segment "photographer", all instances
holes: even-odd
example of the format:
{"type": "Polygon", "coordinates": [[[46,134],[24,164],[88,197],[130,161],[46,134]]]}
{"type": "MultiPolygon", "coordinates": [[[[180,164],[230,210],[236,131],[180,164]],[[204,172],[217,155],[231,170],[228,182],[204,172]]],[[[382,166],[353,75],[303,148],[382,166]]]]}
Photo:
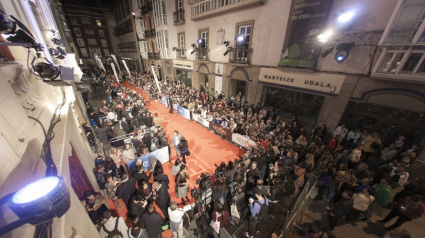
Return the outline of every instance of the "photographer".
{"type": "Polygon", "coordinates": [[[224,197],[227,190],[227,187],[226,187],[224,178],[220,177],[218,178],[217,178],[212,188],[212,194],[214,202],[218,202],[218,201],[224,204],[225,199],[224,197]]]}
{"type": "Polygon", "coordinates": [[[247,213],[246,204],[246,196],[244,191],[243,190],[242,186],[238,185],[235,185],[235,192],[232,196],[231,205],[231,219],[230,223],[233,225],[238,225],[241,220],[244,220],[247,213]]]}

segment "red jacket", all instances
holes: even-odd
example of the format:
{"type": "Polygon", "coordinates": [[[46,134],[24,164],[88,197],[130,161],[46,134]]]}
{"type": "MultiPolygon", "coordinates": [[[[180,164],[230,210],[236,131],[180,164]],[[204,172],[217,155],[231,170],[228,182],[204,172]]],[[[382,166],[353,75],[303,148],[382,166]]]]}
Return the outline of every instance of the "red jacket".
{"type": "Polygon", "coordinates": [[[260,143],[267,152],[268,150],[268,140],[265,140],[261,142],[260,143]]]}
{"type": "Polygon", "coordinates": [[[420,217],[424,214],[425,210],[425,207],[423,203],[421,202],[415,202],[410,200],[410,197],[403,197],[405,198],[401,198],[398,203],[398,209],[401,214],[411,219],[415,219],[420,217]]]}
{"type": "Polygon", "coordinates": [[[330,140],[328,144],[328,147],[327,147],[329,151],[331,151],[335,150],[335,149],[339,143],[335,138],[334,138],[330,140]]]}
{"type": "Polygon", "coordinates": [[[212,220],[215,221],[216,221],[216,218],[219,223],[220,221],[220,228],[223,228],[227,226],[229,219],[229,212],[226,210],[224,210],[222,215],[217,219],[216,216],[217,218],[217,212],[214,211],[212,216],[212,220]]]}

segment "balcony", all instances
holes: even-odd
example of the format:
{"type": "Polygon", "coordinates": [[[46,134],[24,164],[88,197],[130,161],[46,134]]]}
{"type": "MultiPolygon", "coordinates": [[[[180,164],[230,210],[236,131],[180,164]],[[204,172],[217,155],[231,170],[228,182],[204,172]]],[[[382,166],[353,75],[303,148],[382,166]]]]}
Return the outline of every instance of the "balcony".
{"type": "Polygon", "coordinates": [[[160,58],[160,57],[159,53],[148,53],[148,59],[153,60],[159,60],[160,58]]]}
{"type": "Polygon", "coordinates": [[[239,11],[248,8],[250,8],[264,5],[265,0],[228,0],[224,1],[220,0],[208,0],[200,1],[192,0],[187,2],[191,8],[191,20],[196,21],[228,13],[239,11]]]}
{"type": "Polygon", "coordinates": [[[230,50],[229,55],[229,63],[244,64],[251,64],[252,50],[252,48],[234,48],[230,50]]]}
{"type": "Polygon", "coordinates": [[[174,24],[174,26],[185,24],[185,14],[184,16],[185,12],[182,8],[177,11],[173,12],[174,24]]]}
{"type": "Polygon", "coordinates": [[[208,57],[208,49],[206,48],[200,48],[196,50],[196,60],[204,61],[208,61],[209,60],[208,57]]]}
{"type": "Polygon", "coordinates": [[[142,7],[142,14],[147,14],[153,10],[152,3],[153,2],[148,2],[147,5],[143,6],[142,7]]]}
{"type": "Polygon", "coordinates": [[[153,39],[154,38],[156,37],[156,33],[155,29],[151,29],[150,31],[150,35],[153,39]]]}
{"type": "Polygon", "coordinates": [[[184,49],[176,49],[176,57],[180,59],[185,59],[186,57],[186,50],[184,49]]]}

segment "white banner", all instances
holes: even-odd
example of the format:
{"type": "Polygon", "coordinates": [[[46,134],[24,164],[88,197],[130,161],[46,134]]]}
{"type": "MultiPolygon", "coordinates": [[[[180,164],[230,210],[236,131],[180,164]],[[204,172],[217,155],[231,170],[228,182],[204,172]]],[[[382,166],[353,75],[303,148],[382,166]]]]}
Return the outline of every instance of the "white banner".
{"type": "Polygon", "coordinates": [[[126,64],[125,60],[122,60],[123,63],[128,73],[130,78],[132,78],[131,74],[127,65],[126,64]]]}
{"type": "Polygon", "coordinates": [[[156,84],[159,91],[161,94],[161,91],[157,77],[154,69],[154,65],[151,65],[152,73],[153,73],[156,84]]]}
{"type": "Polygon", "coordinates": [[[150,153],[149,152],[149,156],[155,157],[156,158],[163,164],[164,164],[169,161],[169,153],[168,146],[162,148],[157,150],[150,153]]]}
{"type": "Polygon", "coordinates": [[[220,94],[222,91],[222,76],[215,76],[215,91],[216,91],[220,94]]]}
{"type": "Polygon", "coordinates": [[[205,127],[209,128],[209,121],[208,121],[204,119],[199,115],[197,114],[193,114],[193,119],[198,122],[205,127]]]}
{"type": "Polygon", "coordinates": [[[100,58],[99,57],[95,57],[96,63],[100,69],[104,70],[106,73],[106,69],[105,69],[103,64],[100,58]]]}
{"type": "Polygon", "coordinates": [[[121,71],[117,60],[115,55],[113,54],[111,54],[111,56],[114,61],[114,62],[117,66],[120,73],[121,73],[121,71]]]}
{"type": "Polygon", "coordinates": [[[245,148],[254,147],[254,148],[256,147],[256,143],[250,139],[242,135],[234,133],[232,133],[232,142],[233,142],[245,148]]]}
{"type": "Polygon", "coordinates": [[[118,83],[120,82],[118,77],[116,71],[114,64],[115,63],[111,63],[111,67],[113,71],[118,83]]]}

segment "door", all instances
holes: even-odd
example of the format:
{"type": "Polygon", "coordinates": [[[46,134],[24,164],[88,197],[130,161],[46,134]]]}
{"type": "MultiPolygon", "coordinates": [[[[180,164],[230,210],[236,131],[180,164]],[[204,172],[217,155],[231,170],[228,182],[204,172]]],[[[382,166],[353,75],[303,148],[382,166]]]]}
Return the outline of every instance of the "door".
{"type": "Polygon", "coordinates": [[[237,80],[236,87],[236,94],[240,95],[242,98],[242,96],[246,96],[246,87],[247,89],[246,84],[247,84],[246,81],[237,80]]]}
{"type": "Polygon", "coordinates": [[[70,175],[71,181],[71,185],[74,191],[80,200],[84,199],[84,192],[88,190],[90,190],[94,191],[93,186],[92,186],[88,177],[73,147],[71,143],[72,150],[72,154],[69,158],[70,175]]]}

